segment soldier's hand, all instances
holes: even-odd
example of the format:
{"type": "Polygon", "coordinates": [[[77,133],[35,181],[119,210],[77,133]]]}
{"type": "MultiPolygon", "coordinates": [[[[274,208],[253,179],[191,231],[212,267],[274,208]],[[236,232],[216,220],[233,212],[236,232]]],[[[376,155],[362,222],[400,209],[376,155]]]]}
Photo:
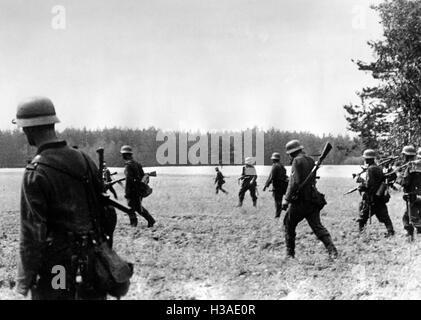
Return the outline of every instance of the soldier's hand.
{"type": "Polygon", "coordinates": [[[287,202],[283,202],[282,205],[281,209],[284,211],[285,210],[287,210],[289,203],[287,202]]]}

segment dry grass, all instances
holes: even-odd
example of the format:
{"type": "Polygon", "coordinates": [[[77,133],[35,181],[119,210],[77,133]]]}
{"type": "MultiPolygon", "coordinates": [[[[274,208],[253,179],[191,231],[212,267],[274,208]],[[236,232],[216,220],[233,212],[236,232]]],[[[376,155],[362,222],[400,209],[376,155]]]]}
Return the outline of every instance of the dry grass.
{"type": "MultiPolygon", "coordinates": [[[[400,193],[393,195],[389,208],[397,234],[393,239],[383,239],[384,227],[374,218],[365,235],[358,235],[355,221],[358,203],[358,195],[341,196],[344,192],[353,186],[352,179],[334,178],[322,178],[319,184],[320,190],[326,194],[329,203],[322,212],[322,221],[331,233],[340,253],[339,259],[333,262],[329,261],[323,245],[316,240],[306,222],[302,222],[297,229],[297,258],[293,260],[284,260],[285,249],[281,222],[274,219],[274,210],[271,194],[260,192],[257,209],[253,208],[248,195],[243,209],[236,209],[238,187],[234,178],[227,179],[228,196],[214,194],[212,176],[160,176],[151,182],[155,193],[143,203],[157,219],[156,227],[147,230],[145,221],[141,219],[138,228],[131,228],[125,215],[120,213],[115,239],[116,250],[135,264],[135,275],[127,299],[396,299],[421,298],[421,277],[418,271],[421,266],[420,239],[412,244],[406,244],[401,219],[404,205],[400,193]]],[[[0,198],[2,205],[0,232],[1,245],[0,268],[0,297],[7,299],[18,298],[11,288],[16,272],[16,261],[19,217],[18,210],[20,175],[3,175],[0,198]]],[[[117,186],[120,196],[122,190],[117,186]]]]}

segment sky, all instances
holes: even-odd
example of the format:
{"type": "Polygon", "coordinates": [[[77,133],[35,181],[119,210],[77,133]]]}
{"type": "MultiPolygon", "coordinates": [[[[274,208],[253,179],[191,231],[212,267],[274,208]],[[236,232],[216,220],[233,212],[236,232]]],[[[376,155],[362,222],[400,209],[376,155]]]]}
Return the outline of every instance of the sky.
{"type": "Polygon", "coordinates": [[[347,134],[343,105],[350,102],[359,103],[355,91],[372,83],[370,76],[359,70],[350,59],[374,60],[366,41],[380,39],[382,32],[376,13],[368,6],[379,1],[355,0],[172,0],[86,0],[82,1],[60,0],[0,0],[0,129],[14,129],[11,120],[15,116],[17,103],[27,97],[43,95],[51,98],[61,121],[58,127],[95,128],[113,127],[146,128],[150,126],[165,129],[188,130],[238,130],[256,126],[263,129],[274,127],[283,130],[308,131],[317,134],[347,134]]]}

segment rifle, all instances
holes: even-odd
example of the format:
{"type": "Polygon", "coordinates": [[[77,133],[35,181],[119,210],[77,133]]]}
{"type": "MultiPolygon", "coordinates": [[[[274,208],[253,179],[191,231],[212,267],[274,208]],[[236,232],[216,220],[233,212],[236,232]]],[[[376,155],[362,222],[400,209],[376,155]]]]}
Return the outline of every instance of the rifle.
{"type": "MultiPolygon", "coordinates": [[[[399,158],[399,156],[394,156],[387,158],[379,162],[379,166],[383,167],[390,164],[399,158]]],[[[353,179],[358,178],[356,177],[360,178],[362,174],[364,174],[368,169],[368,167],[361,167],[362,169],[362,171],[356,174],[354,172],[352,175],[353,179]]],[[[358,190],[359,188],[360,187],[356,187],[354,188],[353,188],[344,193],[343,195],[347,195],[352,193],[358,190]]],[[[386,180],[387,178],[387,177],[392,175],[395,172],[390,172],[392,173],[385,174],[386,180]]],[[[388,185],[393,184],[393,182],[388,182],[388,185]]]]}
{"type": "Polygon", "coordinates": [[[106,191],[106,186],[103,179],[102,175],[104,167],[103,162],[104,164],[104,150],[103,148],[99,148],[95,151],[98,153],[99,163],[99,172],[98,172],[100,183],[101,181],[102,192],[101,197],[104,204],[107,205],[112,206],[117,209],[128,214],[130,214],[134,211],[129,208],[123,205],[118,202],[113,200],[105,193],[106,191]]]}
{"type": "Polygon", "coordinates": [[[298,187],[295,191],[291,198],[293,201],[297,199],[299,193],[311,179],[313,179],[317,178],[316,174],[322,163],[325,159],[332,148],[332,145],[328,142],[327,142],[324,147],[319,158],[314,166],[311,171],[305,179],[298,187]]]}

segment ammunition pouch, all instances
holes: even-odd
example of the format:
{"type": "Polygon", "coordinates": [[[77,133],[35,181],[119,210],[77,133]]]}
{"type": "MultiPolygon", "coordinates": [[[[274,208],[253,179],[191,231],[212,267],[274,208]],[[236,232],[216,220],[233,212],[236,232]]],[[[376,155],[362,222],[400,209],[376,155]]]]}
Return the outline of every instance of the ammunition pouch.
{"type": "Polygon", "coordinates": [[[139,182],[138,187],[139,192],[139,196],[142,198],[146,198],[147,197],[151,194],[152,194],[153,190],[149,185],[143,182],[139,182]]]}
{"type": "Polygon", "coordinates": [[[326,199],[324,194],[319,192],[316,188],[313,188],[311,200],[311,203],[320,211],[322,210],[327,203],[326,199]]]}

